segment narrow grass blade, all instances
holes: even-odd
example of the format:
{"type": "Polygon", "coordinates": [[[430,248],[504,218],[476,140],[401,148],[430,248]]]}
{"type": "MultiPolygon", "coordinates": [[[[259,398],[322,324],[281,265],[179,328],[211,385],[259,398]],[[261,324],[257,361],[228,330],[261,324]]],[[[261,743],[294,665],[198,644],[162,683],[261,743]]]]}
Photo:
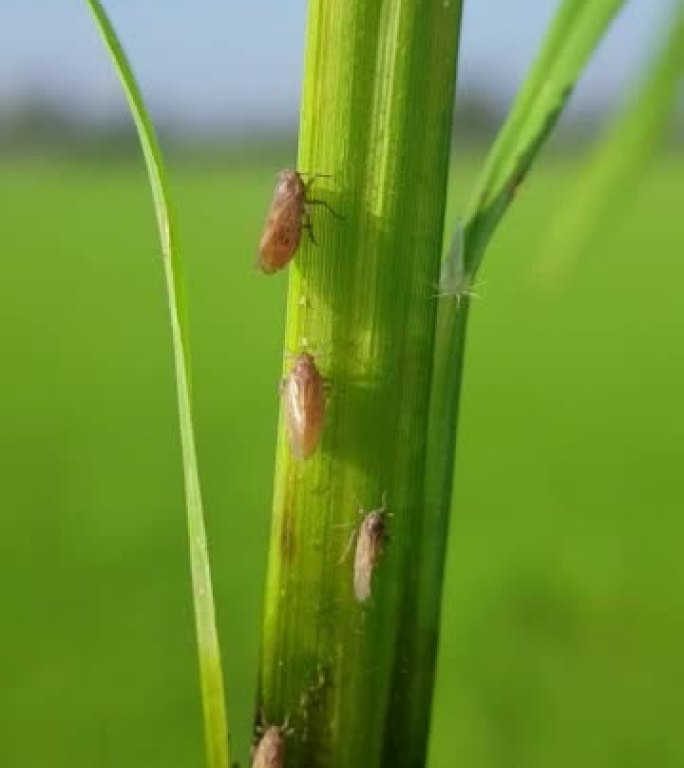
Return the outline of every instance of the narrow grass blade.
{"type": "Polygon", "coordinates": [[[465,213],[465,268],[472,279],[480,265],[486,245],[536,156],[559,117],[582,71],[610,23],[627,0],[564,0],[544,44],[512,109],[490,152],[470,203],[465,213]]]}
{"type": "MultiPolygon", "coordinates": [[[[437,644],[443,578],[449,527],[459,404],[469,308],[474,278],[490,238],[537,154],[559,117],[576,81],[608,25],[622,6],[625,0],[564,0],[534,65],[511,111],[490,152],[463,221],[456,229],[451,249],[443,263],[440,281],[431,387],[424,497],[424,515],[416,556],[423,564],[417,587],[414,651],[418,660],[417,670],[425,667],[437,644]]],[[[429,680],[410,679],[409,693],[418,703],[418,708],[429,706],[429,680]]]]}
{"type": "Polygon", "coordinates": [[[161,245],[166,282],[173,345],[184,475],[192,580],[208,764],[210,768],[226,768],[230,765],[223,680],[214,604],[195,445],[190,393],[188,336],[183,291],[182,265],[175,235],[175,230],[163,160],[154,129],[127,57],[102,4],[97,0],[86,0],[93,14],[121,81],[135,123],[145,159],[155,210],[161,245]]]}
{"type": "Polygon", "coordinates": [[[558,284],[590,245],[595,234],[604,227],[625,197],[637,188],[641,174],[661,144],[661,139],[668,126],[675,100],[684,79],[684,4],[668,27],[666,36],[652,63],[644,80],[593,150],[587,162],[578,175],[542,242],[542,249],[535,271],[546,286],[558,284]]]}

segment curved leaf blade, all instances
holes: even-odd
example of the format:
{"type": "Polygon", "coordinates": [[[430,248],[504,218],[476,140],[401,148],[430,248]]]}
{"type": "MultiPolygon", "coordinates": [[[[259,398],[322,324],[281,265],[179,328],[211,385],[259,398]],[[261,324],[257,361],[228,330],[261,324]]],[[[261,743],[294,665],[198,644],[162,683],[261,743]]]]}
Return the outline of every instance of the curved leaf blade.
{"type": "Polygon", "coordinates": [[[193,425],[190,388],[190,362],[181,259],[175,235],[175,227],[163,158],[144,100],[124,50],[100,0],[86,0],[92,12],[121,82],[137,131],[144,157],[153,199],[163,258],[171,326],[184,477],[194,608],[198,648],[207,758],[209,768],[226,768],[230,765],[227,722],[222,670],[207,544],[193,425]]]}
{"type": "Polygon", "coordinates": [[[609,25],[627,0],[563,0],[543,46],[490,152],[465,215],[465,265],[467,274],[472,278],[479,267],[487,244],[534,160],[557,121],[564,108],[577,80],[609,25]]]}
{"type": "Polygon", "coordinates": [[[666,36],[649,67],[645,78],[593,149],[586,163],[578,174],[543,240],[542,249],[535,271],[547,286],[558,283],[570,271],[599,229],[604,226],[628,194],[637,187],[641,175],[658,148],[667,129],[677,95],[684,80],[684,4],[668,26],[666,36]]]}

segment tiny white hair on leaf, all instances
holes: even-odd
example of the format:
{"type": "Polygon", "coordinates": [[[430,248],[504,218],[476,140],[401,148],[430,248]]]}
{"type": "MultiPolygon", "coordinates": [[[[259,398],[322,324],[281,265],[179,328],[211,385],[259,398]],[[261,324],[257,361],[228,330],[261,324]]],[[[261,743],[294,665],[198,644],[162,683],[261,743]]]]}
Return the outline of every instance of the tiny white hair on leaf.
{"type": "Polygon", "coordinates": [[[438,299],[454,299],[459,307],[461,302],[465,297],[473,299],[481,298],[472,282],[472,275],[466,272],[464,258],[465,250],[464,231],[463,226],[459,223],[456,228],[449,251],[441,266],[439,283],[434,297],[438,299]]]}

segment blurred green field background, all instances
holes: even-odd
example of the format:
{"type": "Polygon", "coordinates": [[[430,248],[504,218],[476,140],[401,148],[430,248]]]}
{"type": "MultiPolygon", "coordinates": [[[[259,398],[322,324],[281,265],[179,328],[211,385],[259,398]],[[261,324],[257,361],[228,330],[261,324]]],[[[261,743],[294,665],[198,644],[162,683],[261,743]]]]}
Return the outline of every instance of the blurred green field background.
{"type": "MultiPolygon", "coordinates": [[[[566,279],[552,288],[534,276],[545,233],[576,167],[574,159],[546,159],[521,191],[487,258],[470,330],[431,762],[432,768],[671,768],[684,765],[684,737],[681,725],[684,678],[683,504],[684,280],[683,158],[662,158],[566,279]]],[[[3,268],[0,331],[4,362],[0,390],[3,511],[0,515],[0,767],[5,768],[196,768],[203,760],[174,392],[161,270],[148,189],[140,163],[5,162],[0,181],[3,268]]],[[[265,279],[253,270],[255,245],[281,160],[219,171],[176,165],[172,173],[188,267],[198,439],[236,756],[245,764],[252,712],[269,512],[287,275],[265,279]]],[[[454,163],[454,214],[475,166],[469,158],[454,163]]]]}

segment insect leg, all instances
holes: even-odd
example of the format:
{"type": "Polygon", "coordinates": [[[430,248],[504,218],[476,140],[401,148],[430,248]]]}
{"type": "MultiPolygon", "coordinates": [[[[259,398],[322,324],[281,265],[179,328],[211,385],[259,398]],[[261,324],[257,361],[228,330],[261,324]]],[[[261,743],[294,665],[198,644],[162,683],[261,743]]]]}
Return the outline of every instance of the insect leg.
{"type": "Polygon", "coordinates": [[[305,183],[305,187],[307,190],[314,184],[316,179],[321,178],[332,178],[332,174],[328,174],[313,172],[298,171],[298,175],[301,177],[308,176],[309,180],[305,183]]]}
{"type": "Polygon", "coordinates": [[[355,539],[357,534],[357,530],[352,530],[345,547],[344,551],[337,564],[340,565],[344,563],[348,556],[350,552],[355,539]]]}
{"type": "Polygon", "coordinates": [[[311,240],[314,245],[319,245],[314,235],[313,231],[313,227],[309,210],[304,209],[303,213],[303,217],[302,228],[307,231],[311,240]]]}
{"type": "Polygon", "coordinates": [[[326,201],[320,199],[312,198],[307,198],[304,202],[305,206],[311,205],[312,206],[322,206],[337,219],[344,220],[345,217],[340,214],[333,209],[326,201]]]}

